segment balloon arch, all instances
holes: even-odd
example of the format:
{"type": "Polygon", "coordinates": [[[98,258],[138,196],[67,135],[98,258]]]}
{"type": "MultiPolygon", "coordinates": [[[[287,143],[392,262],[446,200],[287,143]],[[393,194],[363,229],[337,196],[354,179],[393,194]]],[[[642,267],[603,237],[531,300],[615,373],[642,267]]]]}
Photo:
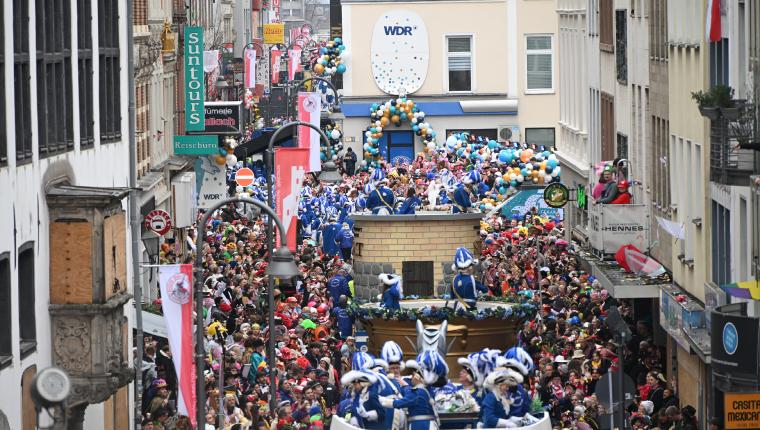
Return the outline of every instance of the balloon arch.
{"type": "Polygon", "coordinates": [[[370,108],[370,125],[365,129],[364,158],[363,166],[366,168],[378,166],[382,156],[379,145],[380,140],[383,135],[383,131],[392,125],[398,127],[407,121],[411,126],[412,130],[417,136],[421,137],[423,142],[428,149],[435,149],[436,141],[436,133],[430,124],[425,121],[425,114],[414,101],[405,97],[400,97],[381,103],[374,103],[370,108]]]}

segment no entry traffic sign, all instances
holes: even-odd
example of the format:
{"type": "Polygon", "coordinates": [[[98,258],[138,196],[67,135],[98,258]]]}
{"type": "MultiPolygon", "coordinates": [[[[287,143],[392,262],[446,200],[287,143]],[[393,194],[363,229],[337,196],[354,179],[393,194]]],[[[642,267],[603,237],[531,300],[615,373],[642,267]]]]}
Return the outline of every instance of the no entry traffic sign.
{"type": "Polygon", "coordinates": [[[145,218],[145,224],[148,229],[152,231],[161,236],[162,236],[169,232],[172,226],[171,221],[170,215],[166,211],[160,210],[154,210],[149,212],[145,218]]]}
{"type": "Polygon", "coordinates": [[[254,174],[252,170],[248,168],[241,168],[236,172],[235,176],[235,180],[237,184],[244,187],[248,186],[252,184],[254,179],[254,174]]]}

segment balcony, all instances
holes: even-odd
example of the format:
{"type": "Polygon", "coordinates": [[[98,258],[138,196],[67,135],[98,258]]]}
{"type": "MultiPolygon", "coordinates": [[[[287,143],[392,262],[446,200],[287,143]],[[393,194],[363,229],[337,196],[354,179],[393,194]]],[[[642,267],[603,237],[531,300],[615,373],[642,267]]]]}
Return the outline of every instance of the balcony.
{"type": "Polygon", "coordinates": [[[750,175],[760,172],[760,153],[755,149],[760,149],[760,138],[758,137],[757,116],[758,111],[755,105],[735,101],[737,107],[725,109],[718,109],[715,115],[711,117],[710,140],[710,181],[731,186],[747,186],[750,175]]]}

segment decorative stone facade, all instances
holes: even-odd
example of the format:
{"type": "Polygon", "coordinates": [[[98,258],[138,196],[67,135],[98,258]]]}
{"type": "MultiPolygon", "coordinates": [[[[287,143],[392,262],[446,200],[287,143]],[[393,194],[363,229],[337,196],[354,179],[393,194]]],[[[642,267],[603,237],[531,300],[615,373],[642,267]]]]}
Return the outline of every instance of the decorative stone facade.
{"type": "Polygon", "coordinates": [[[479,241],[479,227],[482,214],[429,214],[381,216],[355,214],[351,216],[354,221],[354,231],[356,236],[354,244],[354,258],[356,262],[369,263],[389,263],[395,273],[402,274],[402,261],[433,261],[433,281],[436,288],[444,279],[443,264],[451,264],[456,249],[464,246],[474,252],[479,241]]]}

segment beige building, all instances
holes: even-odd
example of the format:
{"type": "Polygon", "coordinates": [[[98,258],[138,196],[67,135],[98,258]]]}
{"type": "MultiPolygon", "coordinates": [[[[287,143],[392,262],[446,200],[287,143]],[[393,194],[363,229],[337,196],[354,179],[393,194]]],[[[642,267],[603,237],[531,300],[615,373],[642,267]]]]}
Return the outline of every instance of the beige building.
{"type": "MultiPolygon", "coordinates": [[[[440,144],[451,131],[468,130],[487,138],[503,140],[508,139],[554,146],[557,140],[558,98],[555,3],[550,0],[517,1],[495,0],[392,1],[342,0],[343,38],[350,55],[348,71],[343,75],[343,111],[346,142],[361,154],[365,129],[369,124],[369,109],[372,103],[382,103],[399,95],[398,82],[404,81],[403,91],[426,113],[426,120],[436,132],[440,144]],[[404,71],[402,64],[414,64],[404,71]]],[[[385,132],[380,144],[386,158],[411,157],[421,150],[421,142],[416,138],[407,124],[385,132]]]]}

